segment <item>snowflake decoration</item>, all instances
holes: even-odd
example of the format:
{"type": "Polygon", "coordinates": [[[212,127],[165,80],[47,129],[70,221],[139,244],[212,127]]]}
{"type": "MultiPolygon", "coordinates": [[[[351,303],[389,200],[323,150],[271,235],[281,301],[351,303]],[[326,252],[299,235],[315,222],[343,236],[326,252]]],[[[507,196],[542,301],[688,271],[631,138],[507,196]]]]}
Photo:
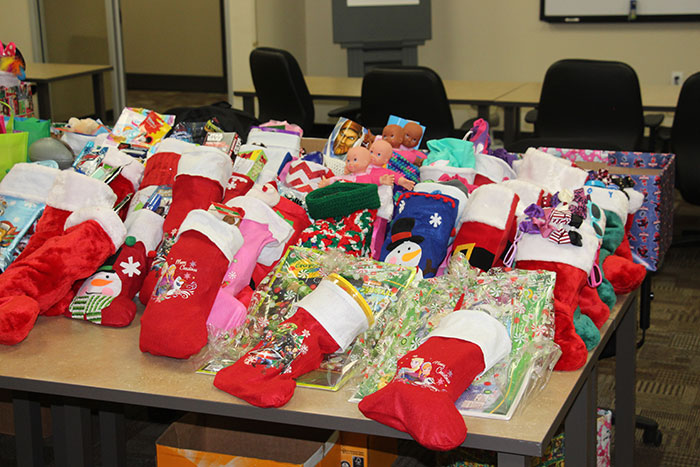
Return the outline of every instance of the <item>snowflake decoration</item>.
{"type": "Polygon", "coordinates": [[[236,271],[231,271],[227,274],[226,278],[229,280],[234,280],[237,276],[237,275],[236,271]]]}
{"type": "Polygon", "coordinates": [[[399,203],[398,210],[400,214],[404,209],[405,207],[405,200],[401,200],[401,202],[399,203]]]}
{"type": "Polygon", "coordinates": [[[309,349],[307,345],[306,344],[302,344],[300,347],[299,351],[301,355],[305,355],[308,351],[309,349]]]}
{"type": "Polygon", "coordinates": [[[438,213],[434,213],[430,218],[429,223],[435,228],[439,227],[440,226],[442,222],[442,218],[441,217],[438,213]]]}
{"type": "Polygon", "coordinates": [[[32,209],[36,207],[37,205],[36,203],[29,201],[25,201],[24,203],[24,207],[27,208],[32,209]]]}
{"type": "Polygon", "coordinates": [[[185,279],[190,279],[191,277],[192,276],[188,273],[185,273],[184,276],[185,279]]]}
{"type": "Polygon", "coordinates": [[[301,334],[304,338],[308,338],[310,335],[310,333],[308,329],[304,329],[301,334]]]}
{"type": "Polygon", "coordinates": [[[139,269],[140,263],[139,261],[134,261],[134,258],[132,256],[128,256],[127,261],[123,261],[119,264],[122,268],[122,274],[124,274],[131,278],[135,275],[140,276],[141,272],[139,269]]]}
{"type": "Polygon", "coordinates": [[[227,187],[227,189],[232,190],[236,188],[237,186],[237,181],[239,181],[235,179],[231,179],[228,184],[227,187]]]}
{"type": "Polygon", "coordinates": [[[190,263],[190,267],[193,268],[195,268],[197,264],[196,263],[195,261],[191,261],[190,263]]]}

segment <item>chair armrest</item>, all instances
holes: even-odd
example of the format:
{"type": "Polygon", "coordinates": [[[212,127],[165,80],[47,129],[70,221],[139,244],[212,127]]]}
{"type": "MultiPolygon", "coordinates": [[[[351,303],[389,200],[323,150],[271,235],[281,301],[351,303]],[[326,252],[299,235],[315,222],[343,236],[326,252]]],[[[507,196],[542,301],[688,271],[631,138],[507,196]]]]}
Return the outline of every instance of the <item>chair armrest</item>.
{"type": "Polygon", "coordinates": [[[351,120],[357,121],[361,108],[359,103],[351,103],[351,104],[341,107],[333,109],[328,112],[328,117],[343,117],[347,118],[351,120]]]}
{"type": "Polygon", "coordinates": [[[537,108],[533,108],[526,113],[524,118],[527,123],[534,124],[536,123],[538,113],[537,108]]]}
{"type": "Polygon", "coordinates": [[[659,128],[664,119],[664,114],[644,114],[644,125],[653,129],[659,128]]]}

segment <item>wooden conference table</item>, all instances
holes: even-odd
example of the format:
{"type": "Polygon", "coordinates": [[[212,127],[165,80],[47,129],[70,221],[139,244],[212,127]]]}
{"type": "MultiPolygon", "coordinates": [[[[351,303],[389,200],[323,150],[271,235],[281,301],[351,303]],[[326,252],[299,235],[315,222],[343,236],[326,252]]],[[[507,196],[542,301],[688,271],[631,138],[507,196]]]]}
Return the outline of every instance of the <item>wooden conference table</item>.
{"type": "MultiPolygon", "coordinates": [[[[214,387],[212,377],[194,373],[194,363],[140,353],[138,347],[140,313],[128,328],[108,328],[61,317],[40,317],[27,339],[16,346],[0,347],[0,388],[12,390],[19,465],[43,465],[39,398],[51,400],[56,465],[80,466],[92,464],[90,408],[99,412],[103,465],[123,466],[126,462],[123,404],[156,407],[302,426],[307,426],[403,438],[409,436],[364,417],[354,403],[347,402],[352,393],[352,380],[336,393],[299,387],[290,402],[280,409],[264,409],[252,406],[214,387]]],[[[634,452],[636,316],[637,293],[620,297],[601,333],[601,343],[591,352],[584,367],[574,372],[554,372],[545,388],[523,404],[510,421],[465,417],[468,433],[464,446],[497,451],[499,466],[529,466],[529,456],[540,456],[560,426],[564,424],[567,467],[595,465],[597,377],[598,356],[613,333],[617,329],[615,465],[631,465],[634,452]]]]}
{"type": "MultiPolygon", "coordinates": [[[[476,105],[478,109],[478,115],[482,118],[487,118],[489,114],[489,108],[496,98],[524,84],[520,82],[443,80],[443,82],[449,102],[453,104],[463,104],[476,105]]],[[[311,96],[315,100],[344,100],[357,101],[361,98],[362,78],[353,77],[306,76],[305,80],[311,96]]],[[[254,115],[254,100],[256,93],[253,87],[234,90],[234,96],[242,97],[244,110],[254,115]]]]}
{"type": "MultiPolygon", "coordinates": [[[[503,142],[507,144],[517,139],[520,132],[520,108],[525,107],[535,107],[539,102],[542,82],[476,81],[443,80],[448,99],[451,104],[460,104],[477,105],[479,118],[488,118],[490,105],[504,107],[504,129],[503,142]]],[[[361,95],[362,78],[351,77],[306,76],[305,80],[313,100],[341,100],[358,101],[361,95]]],[[[674,111],[680,90],[680,86],[662,85],[641,85],[643,108],[650,111],[674,111]]],[[[253,87],[234,90],[234,95],[242,98],[245,111],[254,114],[254,102],[256,93],[253,87]]]]}
{"type": "Polygon", "coordinates": [[[51,120],[50,84],[57,81],[90,75],[92,80],[95,114],[102,122],[106,122],[106,112],[105,97],[103,73],[113,70],[111,65],[60,64],[52,63],[27,63],[26,74],[26,81],[34,82],[37,86],[39,110],[39,118],[51,120]]]}

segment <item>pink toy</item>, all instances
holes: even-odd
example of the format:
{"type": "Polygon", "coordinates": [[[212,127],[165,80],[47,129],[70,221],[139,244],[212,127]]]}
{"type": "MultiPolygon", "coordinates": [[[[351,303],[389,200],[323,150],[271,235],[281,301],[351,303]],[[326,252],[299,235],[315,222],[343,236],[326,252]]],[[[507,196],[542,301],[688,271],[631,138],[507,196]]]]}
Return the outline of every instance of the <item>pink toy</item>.
{"type": "Polygon", "coordinates": [[[366,175],[357,175],[356,181],[362,183],[371,183],[389,185],[396,184],[408,190],[412,190],[415,184],[401,175],[385,167],[393,153],[393,147],[387,140],[381,139],[374,142],[370,147],[369,152],[371,156],[371,162],[366,175]]]}
{"type": "Polygon", "coordinates": [[[207,327],[218,330],[227,331],[234,329],[242,324],[245,318],[247,311],[246,307],[235,298],[244,287],[248,285],[262,248],[275,239],[266,225],[248,219],[244,219],[240,221],[239,229],[243,237],[243,247],[237,251],[225,275],[207,320],[207,327]]]}
{"type": "MultiPolygon", "coordinates": [[[[346,175],[327,178],[324,177],[317,185],[321,188],[325,187],[338,180],[362,183],[376,183],[368,179],[367,170],[372,159],[370,151],[364,147],[358,146],[350,149],[347,154],[345,162],[345,171],[346,175]],[[366,177],[361,180],[357,179],[362,176],[366,177]]],[[[384,184],[390,185],[394,181],[386,179],[384,184]]]]}

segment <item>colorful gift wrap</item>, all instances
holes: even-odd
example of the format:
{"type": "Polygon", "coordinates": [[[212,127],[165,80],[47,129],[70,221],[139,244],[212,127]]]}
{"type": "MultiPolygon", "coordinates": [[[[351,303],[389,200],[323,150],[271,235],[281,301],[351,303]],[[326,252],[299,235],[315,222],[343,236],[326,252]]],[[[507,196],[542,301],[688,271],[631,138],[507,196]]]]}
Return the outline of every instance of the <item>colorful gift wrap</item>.
{"type": "Polygon", "coordinates": [[[390,318],[385,315],[385,311],[398,301],[402,291],[412,282],[416,273],[415,269],[386,264],[367,258],[356,258],[335,250],[325,251],[294,246],[289,248],[277,267],[261,281],[252,297],[245,322],[242,327],[225,335],[209,335],[211,353],[209,360],[199,372],[212,374],[222,367],[234,362],[249,350],[266,334],[274,333],[280,323],[293,314],[295,303],[315,289],[322,279],[331,273],[338,273],[352,283],[366,301],[374,315],[375,324],[358,338],[346,353],[328,355],[321,364],[321,368],[299,378],[298,383],[330,390],[337,390],[350,374],[349,370],[357,360],[356,356],[365,354],[374,347],[390,318]]]}
{"type": "Polygon", "coordinates": [[[673,232],[673,207],[675,176],[675,154],[642,153],[634,152],[614,152],[609,155],[609,166],[618,168],[624,175],[629,175],[635,183],[634,189],[644,194],[645,198],[641,208],[635,214],[630,231],[630,245],[635,262],[642,264],[650,271],[656,271],[660,266],[667,251],[671,244],[673,232]]]}
{"type": "Polygon", "coordinates": [[[671,244],[673,232],[673,207],[675,176],[675,154],[555,148],[539,148],[547,153],[573,161],[582,168],[588,170],[607,169],[611,175],[628,176],[635,182],[634,189],[642,193],[645,197],[642,207],[635,213],[629,239],[634,261],[645,266],[650,271],[656,271],[662,263],[665,254],[671,244]]]}

